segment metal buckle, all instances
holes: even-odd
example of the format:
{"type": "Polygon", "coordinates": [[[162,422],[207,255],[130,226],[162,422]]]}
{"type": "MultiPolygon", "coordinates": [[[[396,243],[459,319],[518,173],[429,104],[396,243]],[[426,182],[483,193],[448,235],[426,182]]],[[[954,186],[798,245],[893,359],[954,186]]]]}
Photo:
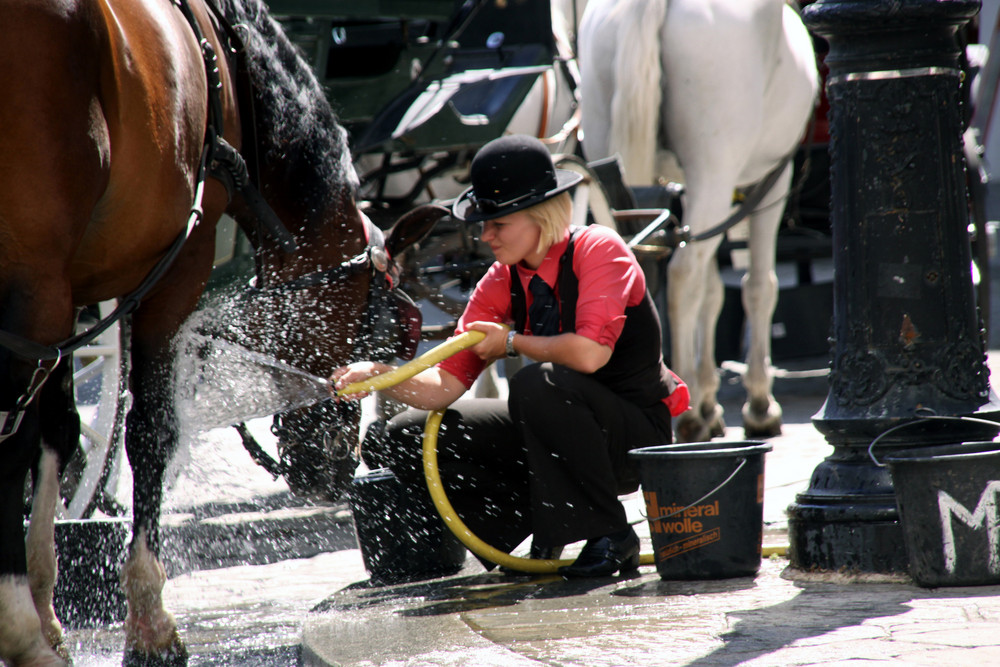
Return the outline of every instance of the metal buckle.
{"type": "Polygon", "coordinates": [[[51,373],[61,361],[62,356],[61,351],[50,368],[45,368],[40,359],[31,377],[27,390],[17,400],[13,410],[5,411],[0,411],[0,443],[16,433],[19,427],[28,406],[35,397],[51,373]]]}
{"type": "Polygon", "coordinates": [[[16,433],[19,427],[25,412],[23,407],[10,411],[0,411],[0,442],[2,442],[16,433]],[[13,423],[10,422],[13,415],[13,423]]]}
{"type": "Polygon", "coordinates": [[[389,256],[385,249],[379,246],[372,246],[369,253],[373,265],[376,270],[381,273],[386,273],[389,266],[389,256]]]}

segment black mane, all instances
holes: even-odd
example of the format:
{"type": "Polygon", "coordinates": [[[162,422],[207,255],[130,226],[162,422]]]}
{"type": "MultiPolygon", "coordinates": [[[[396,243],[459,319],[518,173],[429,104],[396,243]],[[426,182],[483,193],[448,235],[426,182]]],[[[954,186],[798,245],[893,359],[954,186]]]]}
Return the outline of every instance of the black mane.
{"type": "Polygon", "coordinates": [[[357,187],[345,130],[340,124],[313,71],[270,13],[262,0],[217,0],[219,8],[230,23],[235,26],[245,41],[249,71],[254,89],[257,152],[262,171],[279,163],[285,175],[285,195],[309,212],[323,211],[325,204],[348,188],[353,192],[357,187]]]}

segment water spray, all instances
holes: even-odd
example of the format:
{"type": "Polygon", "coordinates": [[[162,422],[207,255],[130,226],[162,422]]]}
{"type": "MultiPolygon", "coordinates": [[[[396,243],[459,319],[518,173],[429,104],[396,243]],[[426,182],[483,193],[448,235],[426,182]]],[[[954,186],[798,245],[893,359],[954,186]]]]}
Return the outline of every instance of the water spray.
{"type": "Polygon", "coordinates": [[[178,384],[177,408],[180,421],[196,432],[238,424],[254,419],[302,408],[330,398],[327,380],[314,375],[269,356],[224,339],[191,333],[184,338],[178,354],[178,376],[188,380],[178,384]]]}

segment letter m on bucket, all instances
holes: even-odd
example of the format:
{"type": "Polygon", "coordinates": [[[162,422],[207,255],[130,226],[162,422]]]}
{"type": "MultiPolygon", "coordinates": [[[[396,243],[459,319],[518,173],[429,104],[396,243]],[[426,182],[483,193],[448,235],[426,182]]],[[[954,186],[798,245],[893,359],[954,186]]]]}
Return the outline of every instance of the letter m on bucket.
{"type": "Polygon", "coordinates": [[[998,508],[997,496],[1000,492],[1000,480],[993,480],[988,482],[974,511],[970,511],[942,489],[938,491],[938,503],[942,528],[943,551],[946,570],[954,575],[957,560],[956,543],[952,526],[952,516],[974,530],[985,525],[989,549],[988,566],[990,574],[1000,574],[1000,514],[998,508]]]}

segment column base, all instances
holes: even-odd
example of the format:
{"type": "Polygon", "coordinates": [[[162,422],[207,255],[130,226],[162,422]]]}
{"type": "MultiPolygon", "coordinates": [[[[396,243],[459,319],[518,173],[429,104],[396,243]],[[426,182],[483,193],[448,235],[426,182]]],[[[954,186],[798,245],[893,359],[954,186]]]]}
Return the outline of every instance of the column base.
{"type": "Polygon", "coordinates": [[[796,568],[809,571],[833,571],[896,574],[908,573],[908,559],[894,496],[887,496],[860,504],[857,498],[821,499],[800,495],[795,503],[789,506],[789,562],[796,568]]]}

